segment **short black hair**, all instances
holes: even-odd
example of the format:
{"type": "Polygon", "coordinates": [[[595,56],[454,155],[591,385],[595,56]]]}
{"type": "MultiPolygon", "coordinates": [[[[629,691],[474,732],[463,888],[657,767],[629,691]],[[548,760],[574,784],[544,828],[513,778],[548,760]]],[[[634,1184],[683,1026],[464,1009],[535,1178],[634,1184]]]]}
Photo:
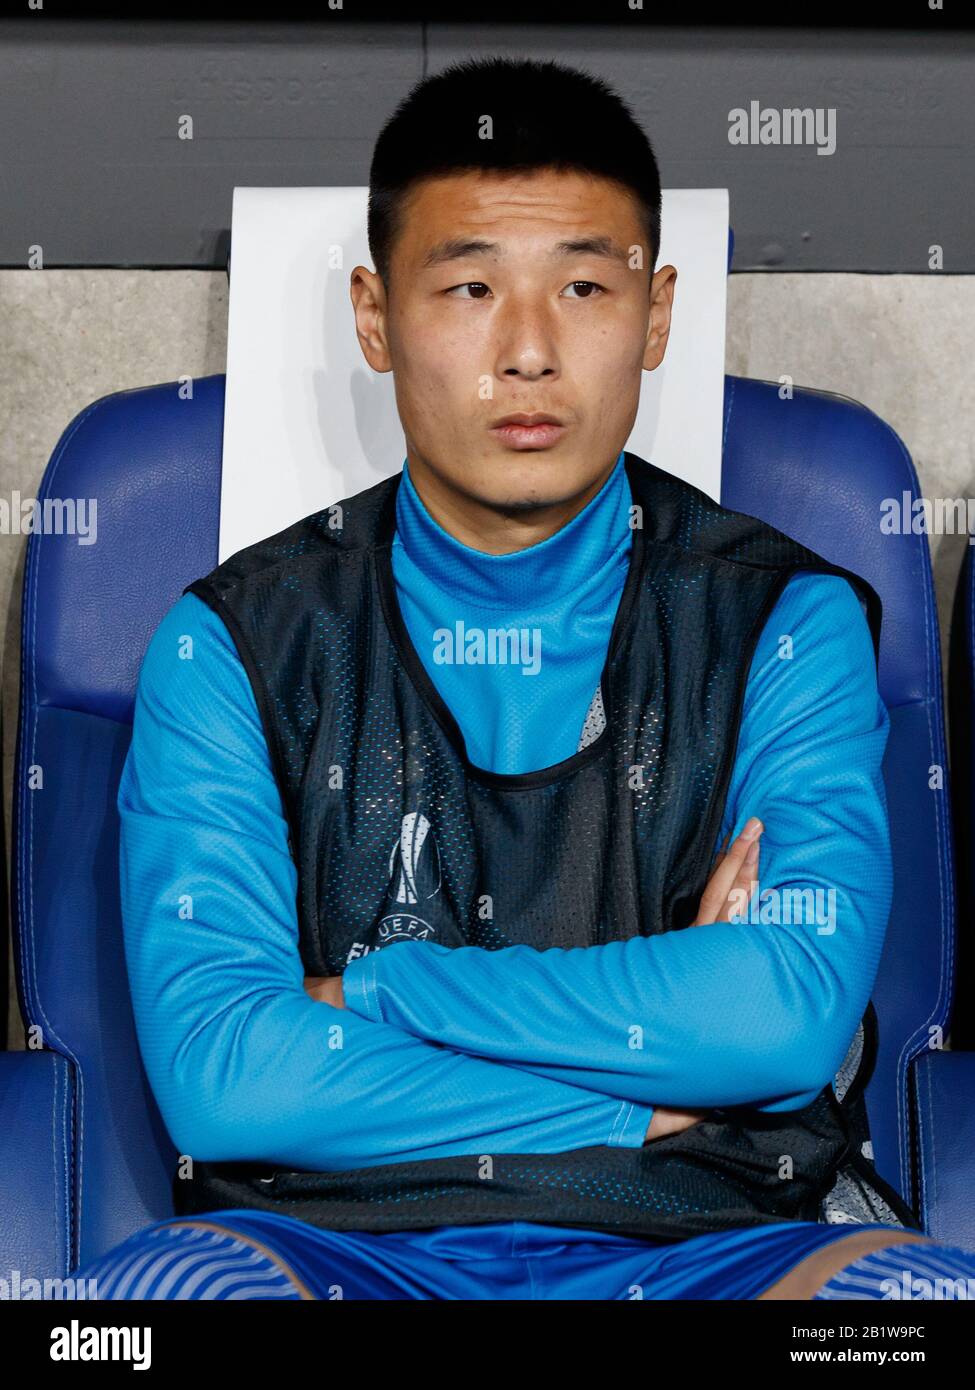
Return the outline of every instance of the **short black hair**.
{"type": "Polygon", "coordinates": [[[377,272],[388,289],[392,247],[401,228],[402,203],[411,187],[423,178],[476,170],[528,172],[544,168],[586,172],[617,181],[634,195],[643,216],[653,272],[660,247],[661,194],[659,172],[650,141],[621,98],[600,78],[554,61],[519,60],[496,56],[464,60],[420,81],[394,111],[377,138],[369,173],[368,243],[377,272]],[[492,118],[492,138],[479,138],[484,116],[492,118]]]}

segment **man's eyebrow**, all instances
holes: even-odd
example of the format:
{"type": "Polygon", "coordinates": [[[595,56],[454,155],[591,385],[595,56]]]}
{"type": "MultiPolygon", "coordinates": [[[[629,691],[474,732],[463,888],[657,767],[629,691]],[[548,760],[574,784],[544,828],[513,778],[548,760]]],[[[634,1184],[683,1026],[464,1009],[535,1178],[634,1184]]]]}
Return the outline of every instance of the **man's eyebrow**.
{"type": "MultiPolygon", "coordinates": [[[[431,247],[421,264],[421,268],[430,268],[457,260],[479,255],[498,257],[502,252],[501,244],[477,238],[447,238],[431,247]]],[[[597,236],[563,240],[555,244],[550,254],[559,257],[589,255],[619,261],[629,266],[629,254],[608,236],[597,236]]]]}

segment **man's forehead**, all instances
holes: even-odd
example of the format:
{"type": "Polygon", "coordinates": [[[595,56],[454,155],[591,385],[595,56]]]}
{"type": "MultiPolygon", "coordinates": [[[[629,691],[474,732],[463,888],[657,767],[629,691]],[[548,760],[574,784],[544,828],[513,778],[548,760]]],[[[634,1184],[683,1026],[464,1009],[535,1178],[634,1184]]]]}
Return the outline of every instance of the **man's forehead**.
{"type": "Polygon", "coordinates": [[[419,240],[457,239],[502,241],[506,231],[493,231],[491,222],[509,222],[517,234],[518,224],[550,224],[553,238],[562,230],[564,237],[625,235],[631,221],[639,221],[639,212],[632,192],[612,180],[574,170],[550,170],[546,168],[532,173],[499,174],[495,171],[469,171],[431,176],[418,180],[405,197],[405,224],[419,240]]]}

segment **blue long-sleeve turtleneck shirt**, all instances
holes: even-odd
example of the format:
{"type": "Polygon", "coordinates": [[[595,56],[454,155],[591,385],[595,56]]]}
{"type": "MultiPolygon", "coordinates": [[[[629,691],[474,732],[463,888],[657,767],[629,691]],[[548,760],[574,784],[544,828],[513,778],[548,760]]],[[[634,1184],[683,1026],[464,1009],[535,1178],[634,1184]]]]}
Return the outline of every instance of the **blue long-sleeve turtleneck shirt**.
{"type": "MultiPolygon", "coordinates": [[[[152,638],[141,670],[132,741],[118,793],[125,944],[140,1046],[156,1099],[177,1146],[202,1160],[260,1160],[308,1169],[335,1169],[474,1152],[555,1152],[601,1144],[640,1146],[656,1105],[797,1107],[810,1101],[838,1068],[873,987],[891,899],[889,845],[880,765],[889,725],[877,690],[870,634],[853,590],[837,577],[802,575],[787,584],[752,658],[722,836],[754,814],[763,818],[761,889],[832,888],[832,929],[744,920],[576,950],[447,948],[424,941],[373,952],[345,968],[345,1010],[312,1001],[304,990],[296,913],[296,870],[254,695],[229,633],[217,615],[192,593],[175,602],[152,638]],[[635,1019],[644,1025],[644,1048],[631,1050],[627,1028],[635,1019]]],[[[512,556],[491,556],[463,546],[432,520],[403,471],[392,560],[397,594],[413,644],[462,731],[472,762],[496,771],[519,772],[553,764],[574,752],[603,666],[629,557],[628,486],[621,458],[596,498],[556,536],[512,556]],[[541,629],[543,658],[536,675],[508,666],[439,664],[434,633],[480,608],[497,624],[541,629]]]]}
{"type": "Polygon", "coordinates": [[[446,705],[460,724],[471,763],[498,773],[519,773],[552,765],[577,752],[585,718],[600,678],[630,559],[633,533],[628,521],[632,498],[621,452],[604,486],[571,521],[546,540],[510,554],[493,555],[470,548],[453,537],[432,519],[416,491],[405,462],[397,501],[392,560],[399,604],[414,646],[446,705]],[[527,633],[518,653],[528,658],[521,663],[472,663],[437,658],[457,655],[457,641],[447,647],[439,633],[455,634],[460,623],[462,636],[472,630],[514,626],[527,633]]]}

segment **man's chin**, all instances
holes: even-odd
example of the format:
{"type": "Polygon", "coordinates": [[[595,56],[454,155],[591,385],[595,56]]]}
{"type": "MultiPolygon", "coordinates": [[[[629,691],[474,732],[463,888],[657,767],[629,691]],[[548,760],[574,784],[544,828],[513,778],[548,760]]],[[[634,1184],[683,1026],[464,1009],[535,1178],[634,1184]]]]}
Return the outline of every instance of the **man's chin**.
{"type": "Polygon", "coordinates": [[[511,450],[490,440],[484,449],[473,455],[458,451],[450,456],[451,468],[437,468],[443,481],[466,494],[472,501],[496,511],[517,515],[523,515],[568,503],[594,484],[592,456],[580,458],[576,448],[556,447],[536,450],[511,450]]]}
{"type": "Polygon", "coordinates": [[[550,467],[543,474],[535,478],[527,477],[519,470],[517,476],[504,476],[490,479],[496,487],[487,487],[488,477],[486,471],[478,475],[476,488],[471,493],[483,505],[512,516],[525,516],[557,506],[563,506],[584,491],[590,480],[581,477],[577,486],[572,486],[569,475],[561,471],[556,476],[550,467]]]}

